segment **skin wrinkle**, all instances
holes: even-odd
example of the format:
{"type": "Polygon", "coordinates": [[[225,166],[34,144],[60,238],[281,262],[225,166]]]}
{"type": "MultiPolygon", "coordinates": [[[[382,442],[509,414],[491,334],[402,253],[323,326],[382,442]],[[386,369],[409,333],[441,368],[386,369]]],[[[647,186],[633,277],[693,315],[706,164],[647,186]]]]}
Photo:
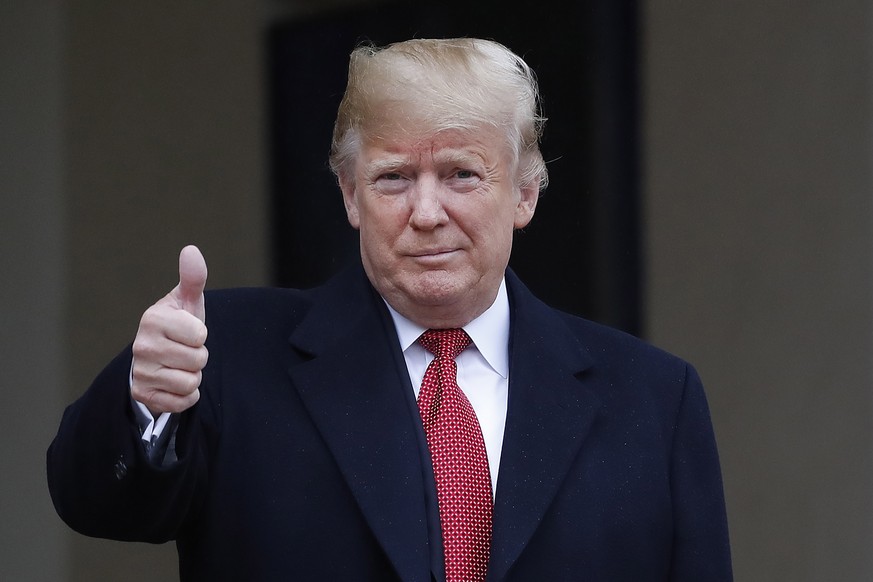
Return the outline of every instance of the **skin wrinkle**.
{"type": "MultiPolygon", "coordinates": [[[[465,148],[455,150],[447,148],[439,151],[431,151],[431,156],[439,167],[449,169],[443,174],[452,175],[460,171],[466,171],[473,172],[486,182],[496,180],[498,169],[496,163],[489,163],[484,154],[465,148]]],[[[386,174],[409,174],[415,162],[411,156],[399,154],[395,157],[388,153],[383,157],[369,162],[363,170],[367,186],[375,186],[379,178],[386,174]]]]}

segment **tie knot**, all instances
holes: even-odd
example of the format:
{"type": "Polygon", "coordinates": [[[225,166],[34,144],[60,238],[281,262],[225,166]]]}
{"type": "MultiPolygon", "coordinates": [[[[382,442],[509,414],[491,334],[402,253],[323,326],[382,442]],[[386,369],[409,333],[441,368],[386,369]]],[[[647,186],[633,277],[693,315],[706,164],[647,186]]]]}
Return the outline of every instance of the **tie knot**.
{"type": "Polygon", "coordinates": [[[443,359],[447,358],[453,360],[465,349],[469,346],[472,340],[464,330],[459,328],[453,329],[441,329],[437,330],[433,329],[428,330],[420,336],[419,341],[421,345],[438,359],[443,359]]]}

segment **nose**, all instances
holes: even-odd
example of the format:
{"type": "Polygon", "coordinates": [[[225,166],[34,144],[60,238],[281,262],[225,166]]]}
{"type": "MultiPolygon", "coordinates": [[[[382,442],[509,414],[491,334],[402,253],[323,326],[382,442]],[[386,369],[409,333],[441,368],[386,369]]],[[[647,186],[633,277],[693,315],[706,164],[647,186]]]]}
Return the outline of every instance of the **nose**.
{"type": "Polygon", "coordinates": [[[411,194],[411,211],[409,221],[410,226],[419,230],[432,230],[448,221],[448,216],[443,206],[440,194],[438,181],[423,177],[417,181],[417,183],[411,194]]]}

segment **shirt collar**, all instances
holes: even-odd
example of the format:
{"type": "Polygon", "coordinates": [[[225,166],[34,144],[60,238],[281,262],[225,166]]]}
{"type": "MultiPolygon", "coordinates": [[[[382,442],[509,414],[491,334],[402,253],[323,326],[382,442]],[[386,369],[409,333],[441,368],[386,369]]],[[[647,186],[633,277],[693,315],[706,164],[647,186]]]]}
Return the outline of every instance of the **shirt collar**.
{"type": "MultiPolygon", "coordinates": [[[[508,297],[504,278],[501,282],[496,298],[490,307],[478,317],[463,327],[471,338],[475,346],[491,367],[505,379],[509,374],[508,347],[510,322],[508,297]]],[[[386,301],[386,305],[392,317],[395,326],[402,351],[406,352],[417,340],[426,329],[405,317],[392,308],[386,301]]]]}

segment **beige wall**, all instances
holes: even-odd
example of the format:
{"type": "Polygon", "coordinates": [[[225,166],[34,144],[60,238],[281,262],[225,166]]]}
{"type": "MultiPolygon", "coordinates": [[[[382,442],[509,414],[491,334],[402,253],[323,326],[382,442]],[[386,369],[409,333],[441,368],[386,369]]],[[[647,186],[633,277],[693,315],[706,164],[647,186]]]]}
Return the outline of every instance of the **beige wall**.
{"type": "Polygon", "coordinates": [[[167,580],[176,577],[175,548],[97,541],[70,533],[53,513],[45,486],[44,455],[65,404],[81,392],[107,359],[133,337],[141,311],[175,284],[177,250],[190,241],[199,244],[208,258],[211,286],[264,284],[267,277],[263,63],[262,25],[257,3],[239,1],[115,3],[80,1],[5,2],[0,17],[3,79],[0,144],[3,191],[0,207],[2,327],[3,476],[0,487],[0,580],[167,580]]]}
{"type": "Polygon", "coordinates": [[[649,331],[652,340],[696,362],[707,385],[723,458],[737,581],[873,580],[873,412],[870,399],[873,376],[873,171],[873,60],[873,5],[863,0],[771,2],[652,2],[645,6],[645,168],[649,331]]]}
{"type": "MultiPolygon", "coordinates": [[[[262,284],[266,279],[266,216],[263,111],[263,44],[256,2],[149,2],[130,4],[79,1],[70,3],[67,60],[67,155],[68,253],[66,258],[70,277],[67,345],[76,346],[71,365],[72,393],[78,393],[118,347],[131,340],[141,311],[177,283],[177,251],[188,242],[199,244],[210,268],[210,286],[262,284]]],[[[74,580],[172,579],[176,572],[174,548],[137,547],[75,537],[72,568],[74,580]]]]}
{"type": "Polygon", "coordinates": [[[65,205],[62,195],[63,169],[61,116],[63,14],[55,2],[37,0],[0,5],[0,221],[0,453],[0,580],[62,580],[67,556],[65,532],[55,516],[45,486],[44,453],[56,425],[67,376],[64,337],[65,290],[68,282],[64,261],[65,205]]]}
{"type": "MultiPolygon", "coordinates": [[[[645,181],[649,332],[653,341],[694,361],[706,380],[723,457],[737,576],[741,581],[873,580],[873,453],[871,395],[873,336],[873,171],[871,108],[873,20],[866,2],[650,2],[643,3],[645,181]]],[[[163,580],[175,577],[174,548],[89,540],[69,532],[52,513],[44,482],[43,455],[63,407],[134,332],[140,311],[175,283],[175,252],[188,241],[201,244],[209,261],[211,286],[259,284],[266,280],[266,177],[263,18],[305,3],[262,1],[116,3],[35,0],[0,4],[0,242],[0,387],[3,475],[0,479],[0,580],[163,580]]]]}

